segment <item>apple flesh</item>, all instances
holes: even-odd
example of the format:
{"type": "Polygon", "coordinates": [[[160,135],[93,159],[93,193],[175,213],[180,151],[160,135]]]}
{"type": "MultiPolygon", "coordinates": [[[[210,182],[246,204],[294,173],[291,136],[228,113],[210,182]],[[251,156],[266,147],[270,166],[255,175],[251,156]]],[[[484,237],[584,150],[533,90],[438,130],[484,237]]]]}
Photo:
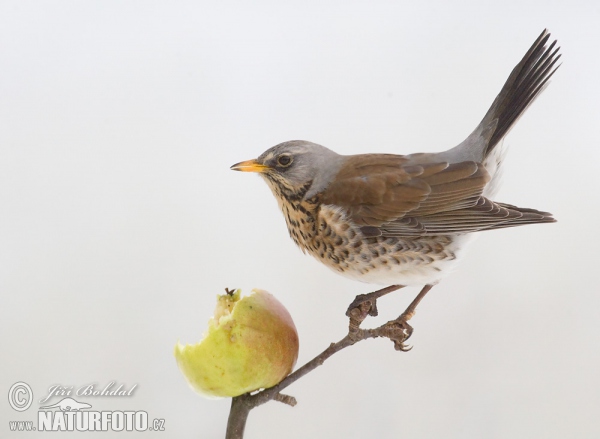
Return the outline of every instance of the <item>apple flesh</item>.
{"type": "Polygon", "coordinates": [[[297,331],[289,312],[274,296],[264,290],[254,289],[250,295],[240,299],[240,290],[220,296],[213,316],[210,320],[207,332],[199,343],[185,345],[178,343],[175,348],[175,357],[178,365],[191,387],[200,394],[210,398],[233,397],[262,388],[267,388],[276,385],[292,371],[298,357],[299,343],[297,331]]]}

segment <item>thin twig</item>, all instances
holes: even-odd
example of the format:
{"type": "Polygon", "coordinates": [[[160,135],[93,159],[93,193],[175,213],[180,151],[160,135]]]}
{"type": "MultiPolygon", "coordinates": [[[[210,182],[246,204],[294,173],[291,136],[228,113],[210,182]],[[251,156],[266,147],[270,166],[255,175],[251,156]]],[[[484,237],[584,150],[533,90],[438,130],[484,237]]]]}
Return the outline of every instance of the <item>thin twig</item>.
{"type": "Polygon", "coordinates": [[[388,322],[376,328],[370,329],[359,328],[368,315],[373,315],[373,309],[376,309],[376,298],[401,287],[393,286],[372,293],[373,298],[367,301],[360,301],[358,295],[353,303],[354,307],[350,307],[347,313],[349,320],[348,334],[338,342],[332,344],[317,356],[288,376],[275,386],[258,392],[254,394],[245,394],[233,398],[227,426],[226,439],[243,439],[245,426],[250,410],[271,400],[275,400],[292,406],[296,405],[296,399],[292,396],[281,394],[280,392],[307,374],[323,364],[327,359],[336,353],[360,341],[372,338],[383,337],[392,340],[397,350],[408,351],[404,343],[412,335],[412,328],[407,322],[414,313],[414,309],[424,294],[429,290],[422,292],[399,318],[388,322]]]}
{"type": "Polygon", "coordinates": [[[284,394],[279,393],[274,396],[274,400],[291,406],[293,407],[297,404],[297,400],[292,396],[284,394]]]}

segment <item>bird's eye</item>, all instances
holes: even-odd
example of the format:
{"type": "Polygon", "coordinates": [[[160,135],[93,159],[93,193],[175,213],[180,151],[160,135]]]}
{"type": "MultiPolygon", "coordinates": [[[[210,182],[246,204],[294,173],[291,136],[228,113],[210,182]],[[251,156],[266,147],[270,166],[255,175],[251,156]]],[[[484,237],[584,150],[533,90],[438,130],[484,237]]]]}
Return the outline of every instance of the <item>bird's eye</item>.
{"type": "Polygon", "coordinates": [[[282,154],[277,158],[277,162],[279,166],[285,167],[289,166],[292,162],[292,158],[290,155],[286,154],[282,154]]]}

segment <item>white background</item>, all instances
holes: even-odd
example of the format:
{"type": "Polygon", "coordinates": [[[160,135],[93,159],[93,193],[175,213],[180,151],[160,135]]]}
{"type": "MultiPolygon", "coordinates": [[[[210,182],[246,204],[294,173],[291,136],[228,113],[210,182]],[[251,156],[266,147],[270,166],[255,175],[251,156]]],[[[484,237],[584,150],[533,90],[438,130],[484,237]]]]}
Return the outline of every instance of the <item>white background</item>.
{"type": "MultiPolygon", "coordinates": [[[[262,288],[274,293],[292,312],[301,338],[300,365],[346,333],[345,308],[355,295],[375,288],[338,277],[294,247],[269,189],[257,176],[229,171],[231,164],[255,157],[272,145],[291,139],[311,140],[342,153],[379,152],[404,153],[442,150],[461,142],[479,122],[511,70],[546,26],[561,43],[565,61],[550,85],[506,139],[510,147],[499,201],[551,211],[560,222],[485,233],[474,243],[459,269],[429,293],[414,320],[413,351],[398,354],[387,340],[370,340],[339,354],[287,390],[300,400],[295,409],[273,402],[250,413],[247,438],[434,438],[591,438],[600,436],[600,298],[596,277],[600,260],[598,184],[600,101],[600,3],[591,1],[331,2],[250,2],[4,1],[0,3],[0,319],[1,336],[0,391],[4,396],[15,381],[26,381],[34,390],[36,401],[28,412],[17,413],[0,397],[0,436],[9,438],[7,420],[32,420],[49,385],[139,384],[132,398],[81,398],[98,410],[137,409],[166,420],[166,433],[145,433],[144,437],[193,438],[223,437],[230,400],[208,401],[190,391],[173,360],[174,343],[199,341],[218,295],[225,287],[262,288]]],[[[418,290],[406,289],[381,301],[379,324],[401,312],[418,290]]]]}

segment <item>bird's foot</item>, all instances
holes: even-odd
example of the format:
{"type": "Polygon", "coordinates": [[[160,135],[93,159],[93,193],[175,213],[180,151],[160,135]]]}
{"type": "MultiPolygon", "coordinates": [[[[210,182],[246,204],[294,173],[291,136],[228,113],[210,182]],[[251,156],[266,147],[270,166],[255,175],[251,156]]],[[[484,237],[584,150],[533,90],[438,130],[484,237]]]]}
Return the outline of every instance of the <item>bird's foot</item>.
{"type": "Polygon", "coordinates": [[[368,315],[373,317],[378,315],[377,304],[377,300],[378,298],[404,287],[401,285],[393,285],[367,294],[357,295],[354,300],[349,306],[346,312],[346,316],[352,318],[353,314],[357,316],[361,315],[363,321],[368,315]]]}
{"type": "Polygon", "coordinates": [[[434,284],[429,284],[424,286],[417,296],[400,316],[396,319],[385,324],[384,326],[384,336],[391,339],[394,343],[395,349],[406,352],[412,349],[412,347],[408,347],[405,343],[411,336],[413,332],[413,327],[407,323],[415,314],[417,306],[424,297],[432,288],[434,284]]]}
{"type": "Polygon", "coordinates": [[[394,344],[395,349],[400,351],[407,352],[411,350],[413,346],[407,346],[406,342],[411,336],[413,332],[413,327],[408,322],[413,315],[404,313],[396,319],[388,322],[383,327],[383,336],[390,339],[394,344]]]}
{"type": "Polygon", "coordinates": [[[362,317],[361,321],[365,319],[367,315],[374,316],[378,316],[377,303],[377,297],[373,297],[373,292],[368,294],[363,294],[357,295],[353,301],[348,307],[346,312],[346,316],[352,318],[358,318],[362,317]]]}
{"type": "Polygon", "coordinates": [[[353,307],[354,301],[351,305],[346,313],[349,318],[349,336],[354,337],[361,331],[360,326],[361,324],[371,312],[372,308],[372,303],[376,303],[374,298],[372,302],[368,300],[363,302],[357,303],[359,304],[353,307]]]}

